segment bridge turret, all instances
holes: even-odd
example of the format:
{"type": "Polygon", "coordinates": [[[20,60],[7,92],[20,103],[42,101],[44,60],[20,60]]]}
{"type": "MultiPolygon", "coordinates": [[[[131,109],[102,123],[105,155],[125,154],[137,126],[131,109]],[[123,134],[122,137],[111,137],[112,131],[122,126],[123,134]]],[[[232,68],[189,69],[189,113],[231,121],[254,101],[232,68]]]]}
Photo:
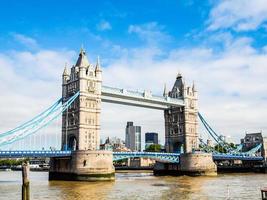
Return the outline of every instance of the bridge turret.
{"type": "Polygon", "coordinates": [[[165,82],[164,87],[163,96],[166,97],[168,97],[168,92],[167,91],[166,84],[165,82]]]}
{"type": "Polygon", "coordinates": [[[62,76],[62,83],[65,84],[66,84],[70,77],[70,75],[68,71],[67,64],[66,62],[62,76]]]}
{"type": "Polygon", "coordinates": [[[75,67],[79,69],[79,78],[86,78],[88,71],[89,66],[90,68],[90,64],[87,58],[86,53],[83,49],[84,48],[81,48],[78,59],[77,60],[75,67]]]}
{"type": "Polygon", "coordinates": [[[67,64],[65,64],[64,70],[62,76],[62,97],[65,98],[67,94],[67,84],[70,79],[70,75],[67,68],[67,64]]]}
{"type": "Polygon", "coordinates": [[[102,73],[100,59],[98,55],[97,60],[97,61],[95,69],[95,74],[97,78],[102,79],[102,73]]]}
{"type": "Polygon", "coordinates": [[[176,80],[172,89],[169,94],[170,97],[175,98],[181,98],[183,95],[184,85],[184,81],[182,75],[179,73],[178,72],[176,79],[176,80]]]}
{"type": "Polygon", "coordinates": [[[82,48],[81,48],[78,59],[77,60],[75,67],[76,66],[82,68],[87,68],[90,64],[86,55],[86,53],[84,49],[82,48]]]}

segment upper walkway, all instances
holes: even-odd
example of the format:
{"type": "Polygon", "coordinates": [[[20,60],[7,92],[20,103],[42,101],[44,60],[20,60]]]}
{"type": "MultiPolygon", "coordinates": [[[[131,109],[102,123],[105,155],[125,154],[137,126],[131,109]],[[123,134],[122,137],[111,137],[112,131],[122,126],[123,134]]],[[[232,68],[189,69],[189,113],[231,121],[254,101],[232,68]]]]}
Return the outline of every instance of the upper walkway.
{"type": "Polygon", "coordinates": [[[115,88],[107,86],[102,86],[102,95],[101,97],[103,102],[117,103],[120,104],[136,106],[163,110],[169,108],[170,106],[179,107],[184,106],[184,102],[183,99],[180,99],[167,97],[155,95],[148,91],[141,92],[128,90],[124,89],[115,88]]]}

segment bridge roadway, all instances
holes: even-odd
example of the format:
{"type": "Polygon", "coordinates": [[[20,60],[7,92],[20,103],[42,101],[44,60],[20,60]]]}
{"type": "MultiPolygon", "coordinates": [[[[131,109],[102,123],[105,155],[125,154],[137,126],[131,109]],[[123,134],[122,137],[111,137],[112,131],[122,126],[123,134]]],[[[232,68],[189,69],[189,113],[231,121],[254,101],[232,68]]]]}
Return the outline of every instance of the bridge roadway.
{"type": "Polygon", "coordinates": [[[184,102],[183,99],[180,99],[154,95],[149,91],[140,92],[123,89],[115,88],[107,86],[102,86],[102,92],[101,96],[102,102],[116,103],[125,105],[129,105],[143,107],[162,110],[166,109],[172,106],[176,107],[180,107],[184,106],[184,102]]]}
{"type": "MultiPolygon", "coordinates": [[[[146,152],[113,152],[113,159],[114,161],[121,160],[126,158],[137,157],[150,158],[164,162],[177,163],[179,163],[179,158],[180,154],[178,153],[166,153],[146,152]]],[[[37,151],[25,150],[19,150],[15,151],[0,151],[0,158],[12,158],[33,157],[64,157],[69,156],[71,155],[71,151],[62,151],[58,150],[54,151],[46,151],[40,150],[42,151],[35,150],[37,151]]],[[[255,161],[262,161],[264,158],[260,156],[255,156],[244,154],[213,154],[213,159],[214,161],[225,160],[234,160],[255,161]]]]}

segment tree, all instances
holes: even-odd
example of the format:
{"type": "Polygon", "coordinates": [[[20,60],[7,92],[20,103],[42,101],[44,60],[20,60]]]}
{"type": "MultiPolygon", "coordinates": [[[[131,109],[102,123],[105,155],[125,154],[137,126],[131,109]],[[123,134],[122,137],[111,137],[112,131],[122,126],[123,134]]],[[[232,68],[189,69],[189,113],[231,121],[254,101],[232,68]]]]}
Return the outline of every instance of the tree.
{"type": "Polygon", "coordinates": [[[227,151],[225,147],[221,145],[217,144],[218,145],[214,145],[216,146],[214,147],[217,152],[222,153],[226,153],[227,151]]]}
{"type": "Polygon", "coordinates": [[[161,145],[159,144],[152,144],[146,148],[146,152],[160,152],[161,150],[161,145]]]}

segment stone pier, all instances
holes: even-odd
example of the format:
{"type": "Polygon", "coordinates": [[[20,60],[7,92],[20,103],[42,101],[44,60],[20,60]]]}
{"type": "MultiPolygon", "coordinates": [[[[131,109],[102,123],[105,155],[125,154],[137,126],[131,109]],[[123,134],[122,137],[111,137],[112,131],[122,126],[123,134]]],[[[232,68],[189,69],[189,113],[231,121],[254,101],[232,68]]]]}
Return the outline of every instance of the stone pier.
{"type": "Polygon", "coordinates": [[[172,175],[177,176],[181,175],[198,176],[203,176],[201,175],[208,176],[212,176],[217,175],[217,167],[212,158],[212,154],[208,153],[204,153],[198,152],[196,153],[186,153],[181,155],[180,158],[180,163],[178,164],[166,163],[156,163],[155,167],[154,168],[154,175],[172,175]]]}
{"type": "Polygon", "coordinates": [[[51,167],[49,173],[49,180],[60,180],[83,181],[95,181],[104,180],[102,181],[110,180],[114,180],[114,176],[115,170],[112,164],[111,166],[113,157],[111,151],[75,151],[70,157],[56,158],[51,158],[51,167]]]}

